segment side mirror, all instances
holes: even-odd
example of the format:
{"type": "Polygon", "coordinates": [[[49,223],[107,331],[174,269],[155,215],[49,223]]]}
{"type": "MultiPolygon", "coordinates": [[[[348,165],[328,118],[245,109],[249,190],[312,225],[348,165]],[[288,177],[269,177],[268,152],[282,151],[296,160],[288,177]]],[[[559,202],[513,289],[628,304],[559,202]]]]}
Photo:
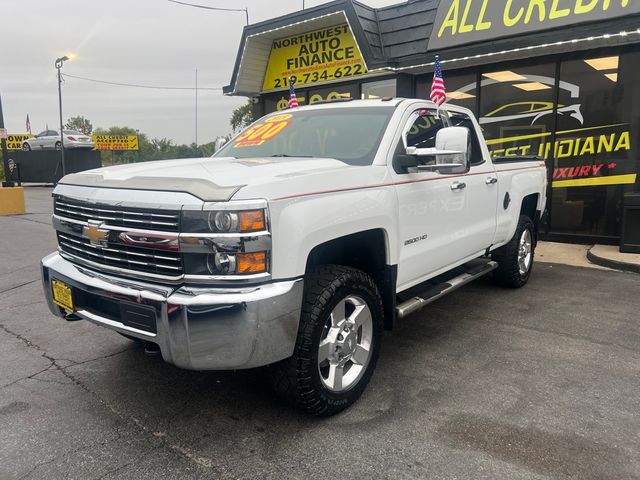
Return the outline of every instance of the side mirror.
{"type": "Polygon", "coordinates": [[[215,144],[215,152],[217,152],[227,143],[227,139],[224,137],[220,137],[216,139],[215,144]]]}
{"type": "Polygon", "coordinates": [[[416,166],[420,170],[427,170],[432,171],[444,169],[467,169],[470,159],[470,133],[467,127],[447,127],[441,129],[436,133],[435,148],[425,148],[407,147],[406,150],[407,155],[422,157],[435,157],[435,162],[427,164],[423,164],[416,166]]]}

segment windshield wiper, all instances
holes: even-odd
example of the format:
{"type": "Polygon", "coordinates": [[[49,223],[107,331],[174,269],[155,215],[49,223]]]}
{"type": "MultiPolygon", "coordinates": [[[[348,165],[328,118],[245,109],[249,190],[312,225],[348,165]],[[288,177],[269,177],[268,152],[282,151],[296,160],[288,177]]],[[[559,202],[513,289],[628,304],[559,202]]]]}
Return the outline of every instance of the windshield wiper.
{"type": "Polygon", "coordinates": [[[281,153],[277,154],[274,154],[269,157],[273,157],[290,158],[313,158],[312,156],[298,155],[292,155],[281,153]]]}

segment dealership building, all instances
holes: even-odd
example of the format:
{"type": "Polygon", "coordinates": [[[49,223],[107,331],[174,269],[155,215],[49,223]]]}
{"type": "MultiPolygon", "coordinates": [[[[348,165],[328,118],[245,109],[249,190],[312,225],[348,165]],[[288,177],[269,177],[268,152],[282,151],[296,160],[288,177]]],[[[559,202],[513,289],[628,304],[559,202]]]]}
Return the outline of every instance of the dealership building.
{"type": "Polygon", "coordinates": [[[624,204],[633,202],[632,192],[640,190],[640,0],[415,0],[377,9],[353,0],[339,0],[245,27],[230,85],[224,88],[225,94],[252,97],[256,116],[286,108],[289,94],[289,78],[293,78],[300,105],[341,98],[428,97],[433,76],[435,55],[440,57],[448,94],[448,103],[469,108],[477,115],[493,156],[538,155],[546,159],[549,173],[548,216],[544,226],[544,237],[550,240],[617,243],[624,231],[640,245],[640,208],[632,210],[624,204]]]}

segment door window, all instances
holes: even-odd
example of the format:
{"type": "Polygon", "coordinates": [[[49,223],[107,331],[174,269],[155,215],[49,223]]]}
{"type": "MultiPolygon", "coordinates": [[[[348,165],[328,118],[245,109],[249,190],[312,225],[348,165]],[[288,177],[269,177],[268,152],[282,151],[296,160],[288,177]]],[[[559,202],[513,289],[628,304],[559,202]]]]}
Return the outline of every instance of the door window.
{"type": "MultiPolygon", "coordinates": [[[[443,113],[438,117],[435,110],[421,110],[420,115],[413,123],[408,131],[407,138],[407,147],[426,148],[435,148],[436,144],[436,136],[438,131],[445,127],[443,120],[445,114],[443,113]]],[[[448,126],[457,126],[466,127],[470,132],[470,162],[471,166],[479,165],[485,162],[473,122],[469,116],[463,113],[455,112],[448,112],[448,126]]],[[[394,170],[398,173],[408,173],[397,163],[398,156],[405,154],[404,144],[401,138],[395,153],[394,164],[394,170]]]]}

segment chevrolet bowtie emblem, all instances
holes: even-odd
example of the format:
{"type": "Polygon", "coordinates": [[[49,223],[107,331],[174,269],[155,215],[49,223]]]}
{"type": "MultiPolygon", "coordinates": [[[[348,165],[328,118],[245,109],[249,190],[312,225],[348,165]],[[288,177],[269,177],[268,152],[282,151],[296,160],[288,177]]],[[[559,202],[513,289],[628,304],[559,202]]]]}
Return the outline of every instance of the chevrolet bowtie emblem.
{"type": "Polygon", "coordinates": [[[103,222],[89,221],[87,226],[83,227],[83,235],[90,240],[91,244],[101,246],[105,246],[108,240],[109,232],[108,230],[103,230],[100,228],[103,224],[103,222]]]}

